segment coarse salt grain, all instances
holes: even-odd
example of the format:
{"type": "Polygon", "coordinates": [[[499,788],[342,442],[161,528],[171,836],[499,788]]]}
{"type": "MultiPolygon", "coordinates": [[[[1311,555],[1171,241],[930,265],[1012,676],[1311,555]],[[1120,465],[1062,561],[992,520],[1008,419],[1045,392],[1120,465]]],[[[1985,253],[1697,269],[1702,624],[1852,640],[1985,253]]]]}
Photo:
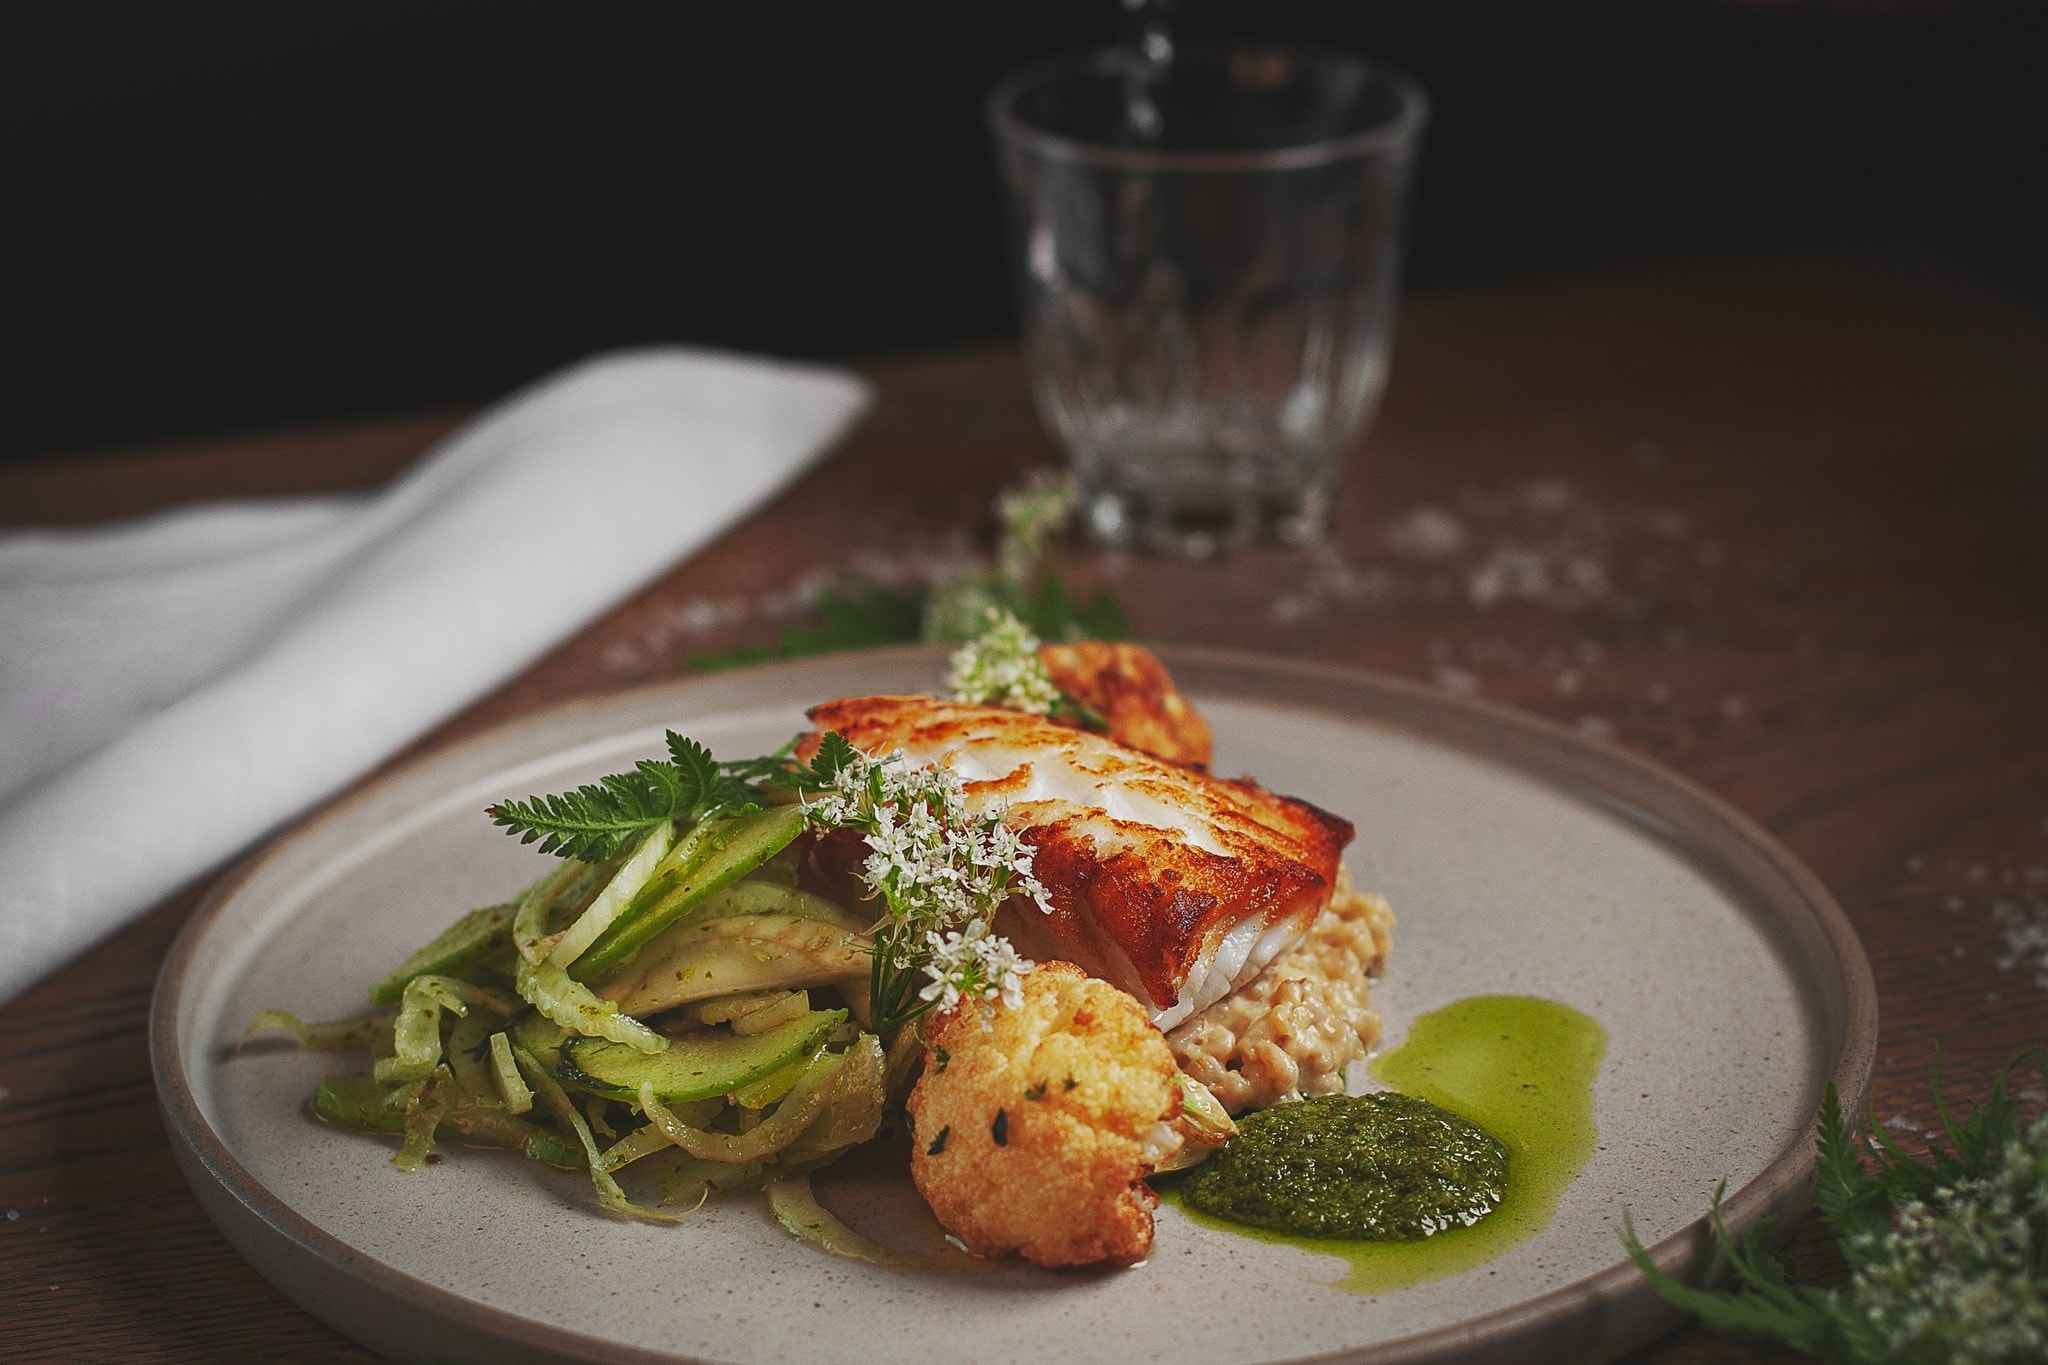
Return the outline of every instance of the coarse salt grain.
{"type": "Polygon", "coordinates": [[[1441,508],[1426,505],[1415,508],[1398,518],[1387,529],[1384,535],[1386,547],[1396,555],[1421,559],[1438,559],[1456,553],[1465,547],[1469,537],[1464,523],[1452,513],[1441,508]]]}
{"type": "Polygon", "coordinates": [[[2037,988],[2048,990],[2048,905],[2036,904],[2024,907],[2016,902],[2000,901],[1993,906],[1994,917],[2000,924],[2000,934],[2004,951],[1993,962],[2000,971],[2028,970],[2037,988]]]}
{"type": "Polygon", "coordinates": [[[1480,689],[1480,681],[1477,675],[1465,670],[1446,665],[1433,669],[1433,679],[1437,686],[1456,695],[1467,696],[1476,695],[1480,689]]]}

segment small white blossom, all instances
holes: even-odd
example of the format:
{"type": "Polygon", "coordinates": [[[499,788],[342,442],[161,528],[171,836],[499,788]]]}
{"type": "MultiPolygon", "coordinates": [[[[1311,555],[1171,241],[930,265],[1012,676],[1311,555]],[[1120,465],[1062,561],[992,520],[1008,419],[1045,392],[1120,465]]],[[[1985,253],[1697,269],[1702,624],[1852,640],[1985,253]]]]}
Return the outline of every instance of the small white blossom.
{"type": "Polygon", "coordinates": [[[911,992],[905,976],[921,970],[932,982],[915,995],[928,1004],[943,998],[949,1007],[964,993],[1015,1002],[1018,979],[1031,965],[990,928],[997,907],[1019,897],[1050,913],[1049,893],[1032,872],[1032,849],[1006,823],[1004,810],[971,813],[959,774],[942,765],[918,766],[899,751],[879,760],[856,754],[834,774],[829,787],[804,797],[807,822],[814,828],[847,828],[863,834],[868,850],[859,874],[884,908],[876,929],[877,985],[880,1006],[893,1011],[905,1005],[911,992]]]}
{"type": "Polygon", "coordinates": [[[1012,612],[992,605],[986,609],[986,623],[981,633],[958,648],[950,658],[948,685],[954,701],[995,705],[1040,715],[1050,713],[1062,697],[1039,656],[1040,641],[1012,612]]]}
{"type": "Polygon", "coordinates": [[[926,935],[930,954],[922,969],[931,980],[919,993],[922,1000],[936,1003],[940,1009],[952,1009],[963,997],[999,1000],[1012,1009],[1022,1005],[1022,979],[1036,964],[1018,954],[1008,940],[992,933],[984,920],[977,918],[970,921],[965,929],[926,935]]]}
{"type": "Polygon", "coordinates": [[[2022,1137],[2009,1143],[1995,1168],[1983,1175],[1933,1189],[1926,1198],[1906,1201],[1889,1230],[1852,1234],[1842,1247],[1853,1268],[1850,1283],[1840,1293],[1876,1330],[1886,1351],[1901,1359],[1941,1360],[1958,1365],[2000,1365],[2048,1358],[2048,1288],[2040,1277],[2041,1240],[2048,1231],[2048,1119],[2037,1119],[2022,1137]]]}

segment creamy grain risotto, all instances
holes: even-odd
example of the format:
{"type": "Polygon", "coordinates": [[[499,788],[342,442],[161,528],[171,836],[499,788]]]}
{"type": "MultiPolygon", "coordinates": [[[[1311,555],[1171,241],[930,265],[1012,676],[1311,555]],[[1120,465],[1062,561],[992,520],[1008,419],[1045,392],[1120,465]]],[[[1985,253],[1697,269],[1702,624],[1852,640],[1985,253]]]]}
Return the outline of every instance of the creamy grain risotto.
{"type": "Polygon", "coordinates": [[[1367,1054],[1380,1038],[1381,1021],[1368,1006],[1369,978],[1381,971],[1390,948],[1395,917],[1384,897],[1354,889],[1347,869],[1340,866],[1332,899],[1302,940],[1246,985],[1173,1029],[1167,1038],[1183,1071],[1209,1088],[1231,1113],[1343,1091],[1345,1066],[1367,1054]]]}

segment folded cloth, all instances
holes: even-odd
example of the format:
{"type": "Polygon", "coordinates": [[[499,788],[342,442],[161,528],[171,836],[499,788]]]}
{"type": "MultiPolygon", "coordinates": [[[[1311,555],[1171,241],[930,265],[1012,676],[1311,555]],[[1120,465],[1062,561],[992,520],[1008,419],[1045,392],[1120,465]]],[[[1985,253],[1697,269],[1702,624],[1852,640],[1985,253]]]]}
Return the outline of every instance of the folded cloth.
{"type": "Polygon", "coordinates": [[[456,433],[385,490],[369,496],[256,501],[189,508],[119,526],[0,535],[0,1004],[267,830],[330,793],[530,661],[595,614],[743,517],[816,460],[867,405],[866,385],[847,373],[673,348],[601,356],[532,386],[456,433]]]}

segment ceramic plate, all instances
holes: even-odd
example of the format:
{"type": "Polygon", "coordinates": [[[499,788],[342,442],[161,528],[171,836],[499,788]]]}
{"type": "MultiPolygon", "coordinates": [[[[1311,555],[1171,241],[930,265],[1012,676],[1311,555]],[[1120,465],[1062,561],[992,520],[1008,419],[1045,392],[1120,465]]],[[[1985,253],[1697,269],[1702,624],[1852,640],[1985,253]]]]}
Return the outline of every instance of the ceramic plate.
{"type": "MultiPolygon", "coordinates": [[[[1731,1224],[1798,1207],[1811,1164],[1810,1121],[1828,1081],[1860,1102],[1875,1036],[1875,1002],[1864,956],[1827,891],[1767,834],[1667,770],[1526,716],[1372,676],[1212,652],[1170,651],[1173,672],[1215,726],[1218,772],[1244,772],[1356,821],[1356,880],[1389,896],[1400,917],[1393,957],[1373,999],[1395,1041],[1418,1014],[1470,994],[1546,995],[1594,1016],[1611,1038],[1595,1091],[1599,1147],[1544,1231],[1494,1262],[1460,1276],[1370,1298],[1333,1288],[1348,1269],[1339,1259],[1197,1227],[1166,1206],[1149,1263],[1117,1274],[1051,1273],[1016,1264],[980,1276],[931,1278],[837,1260],[790,1240],[751,1198],[710,1205],[676,1227],[633,1225],[599,1214],[583,1177],[461,1148],[416,1176],[393,1171],[377,1141],[315,1125],[302,1106],[333,1058],[278,1049],[227,1051],[257,1010],[278,1005],[317,1019],[359,1014],[366,986],[467,907],[503,899],[533,876],[538,856],[490,827],[481,810],[495,798],[566,787],[658,750],[664,726],[688,732],[727,756],[768,751],[801,727],[805,706],[834,696],[933,689],[943,655],[907,649],[794,662],[567,704],[429,756],[314,816],[225,878],[179,939],[157,987],[151,1045],[167,1126],[193,1188],[235,1246],[297,1303],[366,1345],[401,1360],[870,1361],[882,1352],[910,1359],[1131,1362],[1608,1360],[1671,1324],[1619,1249],[1624,1208],[1664,1264],[1679,1266],[1701,1246],[1700,1215],[1724,1178],[1731,1224]]],[[[824,1189],[851,1222],[908,1237],[923,1214],[905,1178],[879,1175],[824,1189]]]]}

